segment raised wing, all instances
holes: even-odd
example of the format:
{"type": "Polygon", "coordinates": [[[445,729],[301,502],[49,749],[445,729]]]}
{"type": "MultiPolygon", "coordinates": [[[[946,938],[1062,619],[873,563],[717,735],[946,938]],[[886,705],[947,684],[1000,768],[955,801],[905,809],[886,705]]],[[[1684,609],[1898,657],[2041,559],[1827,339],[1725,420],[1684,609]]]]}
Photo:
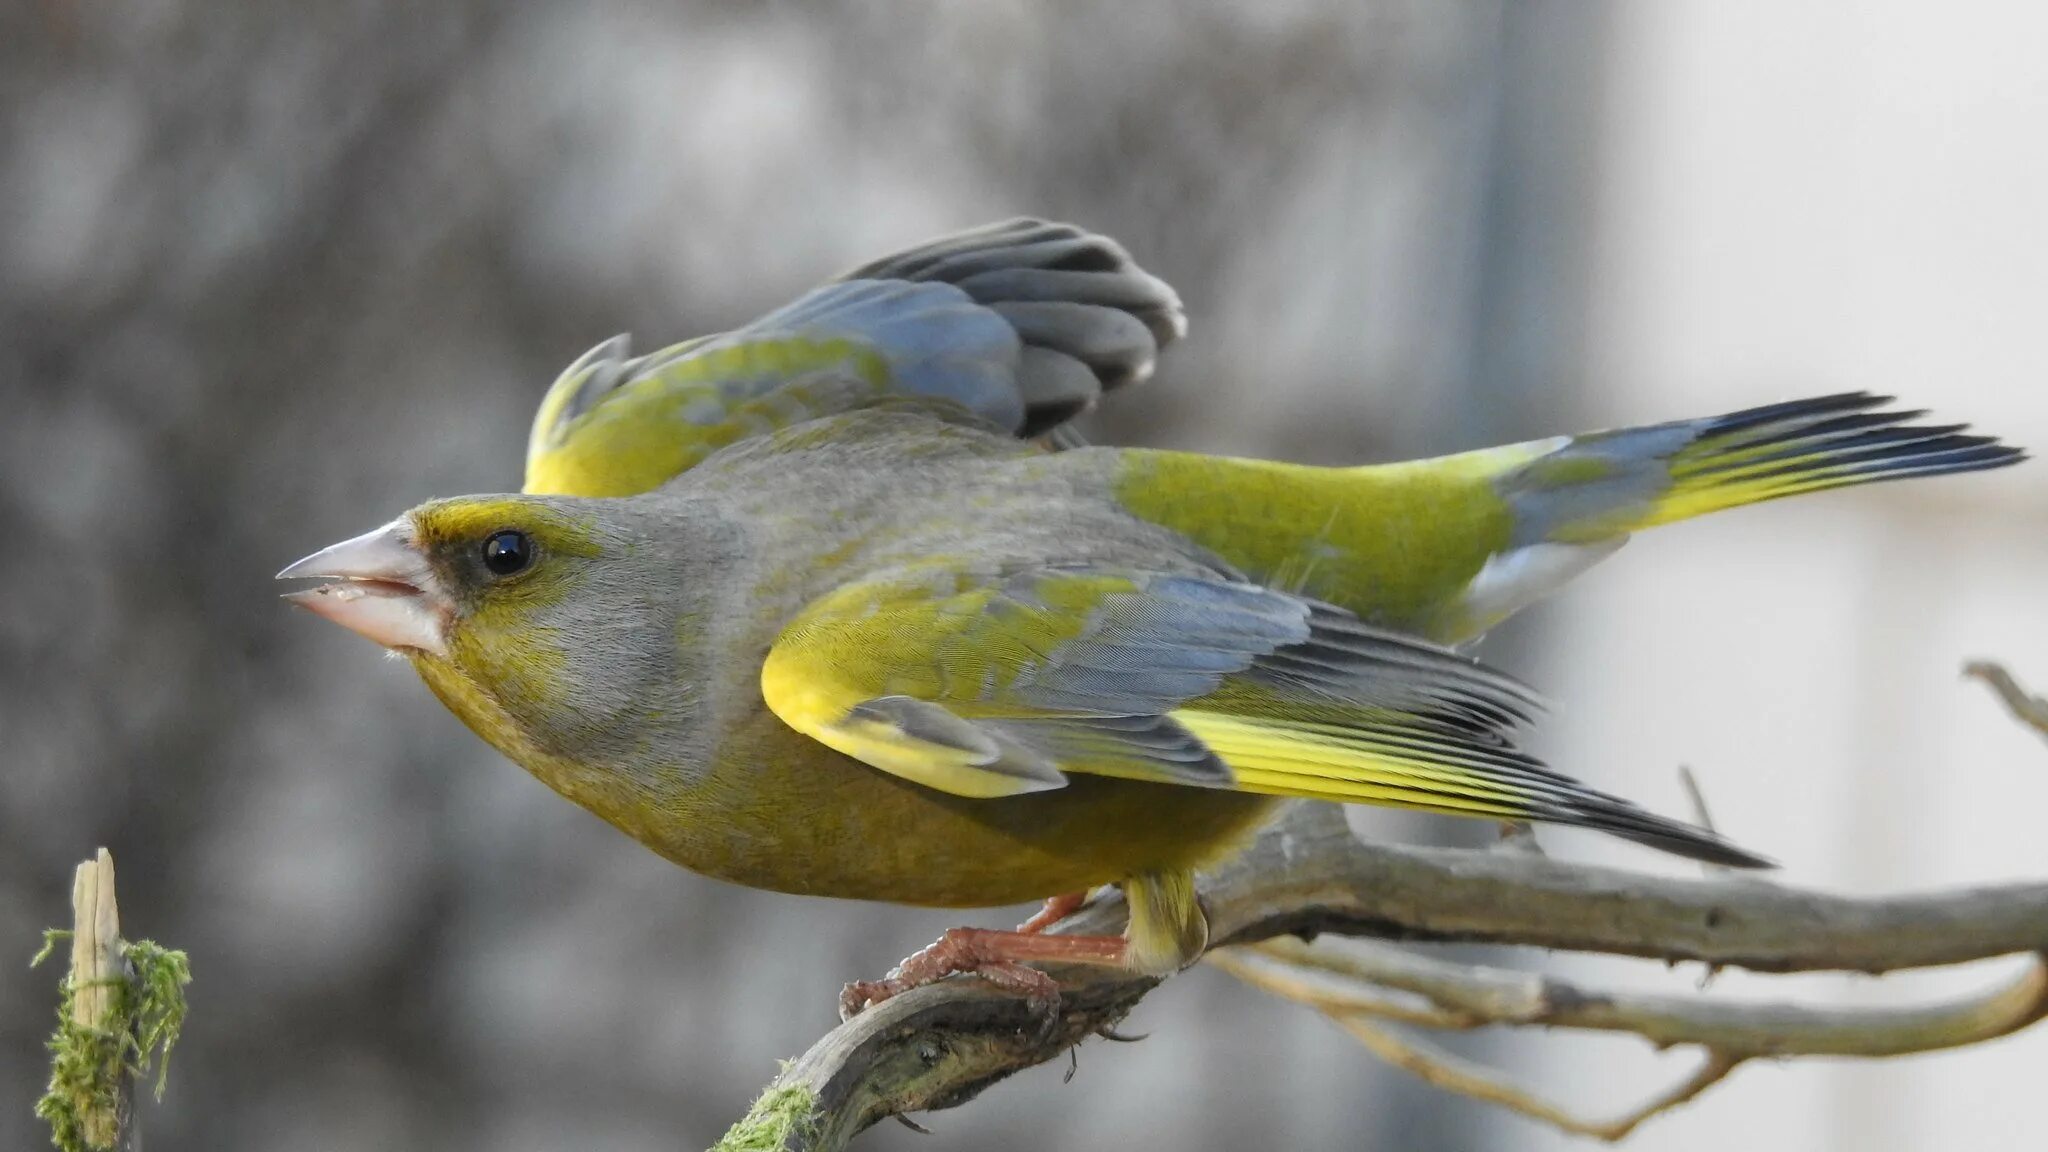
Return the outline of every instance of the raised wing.
{"type": "Polygon", "coordinates": [[[562,373],[541,403],[529,442],[525,491],[537,494],[626,495],[652,489],[735,440],[884,399],[923,399],[1031,438],[1052,432],[1092,406],[1103,393],[1149,376],[1159,350],[1186,330],[1180,300],[1168,285],[1140,269],[1114,240],[1069,226],[1024,218],[949,236],[862,266],[740,329],[634,357],[623,335],[592,349],[562,373]]]}
{"type": "Polygon", "coordinates": [[[1209,576],[1045,567],[983,578],[927,567],[844,587],[811,606],[785,629],[765,661],[761,686],[768,706],[789,726],[874,767],[936,789],[968,797],[998,797],[1063,787],[1069,772],[1394,806],[1471,816],[1551,821],[1599,828],[1692,857],[1752,866],[1763,862],[1705,831],[1668,821],[1560,775],[1512,746],[1511,735],[1535,705],[1520,683],[1442,648],[1367,627],[1339,609],[1262,587],[1209,576]]]}

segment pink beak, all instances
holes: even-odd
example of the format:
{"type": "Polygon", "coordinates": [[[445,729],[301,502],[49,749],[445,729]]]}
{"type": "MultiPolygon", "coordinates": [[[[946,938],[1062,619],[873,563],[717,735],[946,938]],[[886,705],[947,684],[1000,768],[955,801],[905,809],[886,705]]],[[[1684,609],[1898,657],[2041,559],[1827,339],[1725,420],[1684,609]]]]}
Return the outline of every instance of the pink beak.
{"type": "Polygon", "coordinates": [[[277,579],[328,578],[337,582],[287,594],[283,598],[362,635],[389,649],[446,655],[446,630],[454,614],[454,605],[440,588],[426,559],[412,543],[410,523],[402,520],[331,546],[294,563],[277,574],[277,579]]]}

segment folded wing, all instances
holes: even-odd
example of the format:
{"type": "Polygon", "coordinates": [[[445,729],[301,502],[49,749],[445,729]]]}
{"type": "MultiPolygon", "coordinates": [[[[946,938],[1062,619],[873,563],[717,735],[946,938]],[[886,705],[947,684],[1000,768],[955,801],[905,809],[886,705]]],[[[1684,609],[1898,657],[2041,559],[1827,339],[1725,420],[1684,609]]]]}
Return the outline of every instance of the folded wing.
{"type": "Polygon", "coordinates": [[[762,686],[768,706],[791,727],[874,767],[955,795],[991,798],[1062,787],[1072,772],[1181,785],[1372,803],[1460,815],[1556,822],[1598,828],[1688,856],[1741,866],[1765,863],[1708,832],[1662,818],[1573,781],[1514,747],[1511,736],[1536,705],[1520,683],[1443,648],[1368,627],[1335,607],[1219,576],[1052,566],[972,576],[935,566],[886,575],[841,589],[813,604],[785,629],[764,663],[762,686]]]}

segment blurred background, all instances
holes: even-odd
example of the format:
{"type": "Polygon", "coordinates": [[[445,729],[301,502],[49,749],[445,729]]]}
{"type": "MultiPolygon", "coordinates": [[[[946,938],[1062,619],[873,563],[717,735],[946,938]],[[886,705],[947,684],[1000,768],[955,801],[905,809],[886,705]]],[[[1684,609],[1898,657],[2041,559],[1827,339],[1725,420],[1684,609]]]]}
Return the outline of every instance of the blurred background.
{"type": "MultiPolygon", "coordinates": [[[[21,968],[44,926],[66,921],[69,868],[104,843],[119,860],[127,931],[191,950],[194,1021],[148,1135],[166,1149],[678,1149],[708,1145],[775,1070],[827,1028],[840,981],[877,973],[959,916],[749,893],[682,873],[560,800],[459,728],[400,663],[275,601],[277,567],[429,496],[517,487],[530,408],[561,364],[620,330],[647,346],[739,323],[842,267],[943,230],[1028,211],[1107,230],[1185,293],[1194,327],[1153,381],[1095,421],[1098,437],[1328,462],[1384,460],[1846,389],[1889,390],[2038,449],[2048,443],[2047,8],[2029,4],[1146,1],[1113,5],[357,2],[343,5],[22,0],[0,18],[0,916],[0,1147],[32,1149],[56,972],[21,968]]],[[[1985,654],[2048,687],[2048,472],[2021,470],[1791,501],[1655,534],[1490,642],[1488,652],[1558,701],[1542,743],[1562,767],[1675,813],[1679,763],[1699,773],[1723,831],[1785,860],[1792,879],[1865,892],[2047,874],[2048,754],[1955,669],[1985,654]]],[[[919,1137],[885,1124],[863,1148],[1570,1148],[1574,1142],[1381,1067],[1320,1019],[1197,969],[1148,998],[1131,1024],[1153,1038],[1015,1078],[919,1137]]],[[[1892,1063],[1761,1063],[1634,1138],[1635,1149],[2000,1147],[2026,1143],[2048,1032],[1892,1063]]],[[[1638,1043],[1539,1035],[1465,1043],[1593,1114],[1616,1112],[1685,1066],[1638,1043]]],[[[1927,995],[1996,979],[2001,966],[1940,978],[1795,981],[1788,991],[1829,1002],[1927,995]]],[[[1586,978],[1689,988],[1697,973],[1518,955],[1586,978]]],[[[1553,853],[1668,867],[1620,844],[1546,832],[1553,853]]],[[[1373,822],[1376,831],[1476,843],[1488,830],[1373,822]]],[[[1710,995],[1757,995],[1763,982],[1726,974],[1710,995]]]]}

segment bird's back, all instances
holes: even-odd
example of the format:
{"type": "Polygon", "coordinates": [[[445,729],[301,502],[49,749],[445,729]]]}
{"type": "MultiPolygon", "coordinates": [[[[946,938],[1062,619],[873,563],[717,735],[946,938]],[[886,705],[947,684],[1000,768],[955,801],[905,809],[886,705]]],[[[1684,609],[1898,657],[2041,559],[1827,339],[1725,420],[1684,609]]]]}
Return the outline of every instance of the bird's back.
{"type": "Polygon", "coordinates": [[[898,568],[939,563],[971,572],[998,572],[1030,567],[1112,564],[1163,572],[1228,573],[1228,565],[1172,528],[1137,517],[1119,502],[1115,489],[1120,453],[1106,448],[1050,453],[972,421],[941,421],[920,410],[883,407],[829,417],[728,449],[673,482],[664,494],[713,501],[747,538],[747,562],[755,568],[763,627],[778,627],[804,605],[842,585],[898,568]]]}

